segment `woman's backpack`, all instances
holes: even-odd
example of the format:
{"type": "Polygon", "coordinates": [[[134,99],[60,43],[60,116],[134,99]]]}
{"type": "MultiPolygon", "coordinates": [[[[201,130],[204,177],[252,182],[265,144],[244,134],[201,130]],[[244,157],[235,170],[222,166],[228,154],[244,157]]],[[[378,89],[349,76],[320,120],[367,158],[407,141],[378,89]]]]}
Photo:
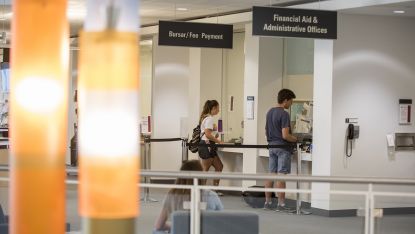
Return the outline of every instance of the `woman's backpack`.
{"type": "MultiPolygon", "coordinates": [[[[192,138],[191,139],[189,143],[194,144],[199,144],[201,140],[201,135],[200,137],[201,132],[200,125],[197,125],[193,130],[192,138]]],[[[194,153],[198,152],[198,146],[196,145],[191,145],[188,147],[191,152],[194,153]]]]}

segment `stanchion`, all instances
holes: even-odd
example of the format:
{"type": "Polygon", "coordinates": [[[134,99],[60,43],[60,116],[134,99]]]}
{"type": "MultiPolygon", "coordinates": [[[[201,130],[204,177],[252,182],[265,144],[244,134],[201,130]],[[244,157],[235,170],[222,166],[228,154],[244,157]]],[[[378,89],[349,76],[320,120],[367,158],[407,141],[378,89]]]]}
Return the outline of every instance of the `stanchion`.
{"type": "MultiPolygon", "coordinates": [[[[145,135],[144,138],[144,157],[143,168],[148,170],[151,169],[150,148],[151,146],[150,141],[150,137],[149,135],[145,135]]],[[[148,187],[144,187],[146,188],[143,188],[143,196],[140,200],[144,202],[145,203],[157,202],[158,200],[155,199],[150,197],[150,192],[148,187]]],[[[148,183],[150,182],[150,178],[148,177],[144,177],[144,183],[148,183]]]]}
{"type": "MultiPolygon", "coordinates": [[[[312,212],[304,211],[301,209],[301,203],[302,203],[301,199],[300,194],[301,193],[297,192],[296,197],[296,214],[299,215],[308,215],[312,212]]],[[[300,176],[301,174],[301,146],[300,148],[301,143],[297,143],[297,176],[300,176]]],[[[300,188],[300,182],[298,181],[296,181],[296,187],[298,191],[300,188]]]]}
{"type": "Polygon", "coordinates": [[[183,138],[182,141],[182,162],[187,161],[188,159],[188,148],[187,143],[188,139],[187,138],[183,138]]]}

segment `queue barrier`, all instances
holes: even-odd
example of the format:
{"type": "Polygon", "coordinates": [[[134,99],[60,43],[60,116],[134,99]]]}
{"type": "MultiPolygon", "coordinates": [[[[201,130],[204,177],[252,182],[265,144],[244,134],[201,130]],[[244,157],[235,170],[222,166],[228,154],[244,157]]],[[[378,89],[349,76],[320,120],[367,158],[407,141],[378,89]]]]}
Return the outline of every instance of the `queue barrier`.
{"type": "MultiPolygon", "coordinates": [[[[152,138],[148,135],[144,135],[143,139],[144,145],[144,155],[143,168],[148,170],[151,169],[151,156],[150,158],[151,152],[151,142],[168,142],[181,141],[182,143],[182,161],[184,161],[188,160],[188,152],[186,142],[187,142],[187,138],[152,138]]],[[[143,188],[143,196],[140,201],[147,202],[157,202],[157,200],[151,197],[150,196],[150,191],[148,187],[143,188]]],[[[151,179],[152,178],[146,177],[144,177],[144,183],[149,183],[151,179]]]]}

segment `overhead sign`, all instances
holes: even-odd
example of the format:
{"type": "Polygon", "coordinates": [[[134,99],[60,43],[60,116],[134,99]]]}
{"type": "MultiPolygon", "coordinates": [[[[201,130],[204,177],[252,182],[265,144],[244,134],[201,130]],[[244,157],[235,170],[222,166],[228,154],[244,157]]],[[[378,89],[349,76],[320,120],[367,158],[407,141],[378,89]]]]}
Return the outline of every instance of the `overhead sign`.
{"type": "Polygon", "coordinates": [[[233,25],[220,24],[202,23],[181,22],[169,21],[159,21],[159,45],[176,46],[201,47],[220,48],[227,48],[231,49],[233,42],[233,25]]]}
{"type": "Polygon", "coordinates": [[[287,8],[265,7],[253,7],[253,35],[262,36],[294,37],[309,38],[332,39],[337,39],[337,12],[333,11],[312,10],[287,8]]]}

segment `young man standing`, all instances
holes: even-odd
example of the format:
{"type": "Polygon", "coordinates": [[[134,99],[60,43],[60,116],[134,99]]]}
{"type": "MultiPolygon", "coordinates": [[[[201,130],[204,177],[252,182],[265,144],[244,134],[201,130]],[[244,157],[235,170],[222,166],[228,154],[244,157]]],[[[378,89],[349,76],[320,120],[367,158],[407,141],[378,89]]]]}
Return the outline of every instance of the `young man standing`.
{"type": "MultiPolygon", "coordinates": [[[[297,138],[291,134],[290,118],[289,113],[284,110],[289,109],[292,104],[293,99],[296,98],[295,94],[290,89],[281,89],[278,94],[278,102],[277,106],[272,108],[267,112],[266,119],[266,125],[265,127],[267,140],[269,145],[279,145],[283,147],[279,148],[269,148],[269,169],[270,173],[284,174],[289,174],[291,170],[291,161],[293,150],[292,146],[297,140],[297,138]]],[[[264,205],[264,209],[275,209],[278,211],[292,212],[293,210],[285,206],[285,192],[278,192],[278,205],[272,203],[272,192],[266,192],[266,201],[264,205]]],[[[286,185],[285,181],[276,181],[276,188],[286,188],[286,185]]],[[[266,181],[265,188],[272,188],[274,181],[266,181]]]]}

